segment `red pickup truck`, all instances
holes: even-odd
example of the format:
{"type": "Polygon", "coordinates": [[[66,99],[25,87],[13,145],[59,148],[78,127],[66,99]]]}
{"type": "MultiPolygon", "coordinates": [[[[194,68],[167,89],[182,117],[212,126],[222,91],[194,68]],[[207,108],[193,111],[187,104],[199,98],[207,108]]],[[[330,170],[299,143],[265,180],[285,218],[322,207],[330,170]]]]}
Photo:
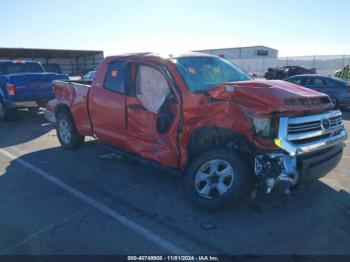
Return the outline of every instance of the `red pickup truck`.
{"type": "Polygon", "coordinates": [[[327,95],[283,81],[254,81],[251,77],[231,63],[218,57],[200,53],[165,57],[148,53],[146,54],[132,54],[109,57],[102,62],[92,83],[53,81],[55,98],[49,102],[45,114],[48,120],[57,122],[57,132],[60,143],[65,148],[74,149],[84,142],[84,136],[93,136],[104,142],[112,144],[119,152],[160,165],[184,175],[185,190],[193,202],[203,208],[211,210],[221,207],[246,195],[251,189],[252,181],[259,181],[269,192],[276,186],[288,193],[290,188],[301,183],[308,183],[324,176],[335,167],[341,159],[347,134],[342,123],[342,115],[340,111],[334,110],[334,106],[327,95]]]}

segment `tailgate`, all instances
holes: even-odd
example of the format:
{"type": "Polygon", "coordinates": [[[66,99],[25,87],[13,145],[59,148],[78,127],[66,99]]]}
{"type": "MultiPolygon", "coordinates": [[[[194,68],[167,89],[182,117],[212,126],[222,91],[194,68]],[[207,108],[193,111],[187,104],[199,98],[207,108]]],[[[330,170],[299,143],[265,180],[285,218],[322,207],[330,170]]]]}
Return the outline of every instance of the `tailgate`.
{"type": "Polygon", "coordinates": [[[16,86],[16,96],[11,100],[16,101],[35,101],[39,100],[50,99],[54,96],[51,81],[58,79],[64,79],[64,80],[68,79],[67,75],[60,74],[40,73],[33,73],[29,74],[25,74],[11,75],[8,81],[16,86]]]}

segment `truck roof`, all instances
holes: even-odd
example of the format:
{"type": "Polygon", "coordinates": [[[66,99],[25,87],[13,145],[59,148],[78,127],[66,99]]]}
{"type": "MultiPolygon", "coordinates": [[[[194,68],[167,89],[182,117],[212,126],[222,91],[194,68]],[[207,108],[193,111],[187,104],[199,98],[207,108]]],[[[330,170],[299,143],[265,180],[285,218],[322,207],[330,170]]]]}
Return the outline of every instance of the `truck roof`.
{"type": "Polygon", "coordinates": [[[164,55],[156,53],[148,52],[144,52],[146,53],[132,53],[122,54],[114,56],[109,56],[105,58],[107,62],[128,57],[131,58],[137,59],[146,58],[146,60],[158,61],[161,60],[170,60],[175,58],[190,57],[216,57],[216,56],[204,53],[195,52],[191,52],[175,54],[170,54],[164,55]]]}

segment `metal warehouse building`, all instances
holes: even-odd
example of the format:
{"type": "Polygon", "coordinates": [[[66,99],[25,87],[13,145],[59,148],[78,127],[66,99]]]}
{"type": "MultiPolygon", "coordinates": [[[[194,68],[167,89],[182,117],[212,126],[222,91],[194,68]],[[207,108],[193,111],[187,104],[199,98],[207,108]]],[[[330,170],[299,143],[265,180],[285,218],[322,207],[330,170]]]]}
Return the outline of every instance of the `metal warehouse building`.
{"type": "Polygon", "coordinates": [[[199,50],[193,52],[199,52],[216,55],[231,61],[239,66],[248,72],[252,74],[262,75],[269,67],[276,67],[278,63],[278,50],[264,46],[250,46],[248,47],[226,48],[215,49],[199,50]]]}
{"type": "Polygon", "coordinates": [[[96,69],[103,59],[104,55],[103,51],[85,50],[71,50],[49,49],[40,49],[18,48],[0,48],[0,60],[32,60],[40,62],[43,64],[57,64],[61,67],[62,73],[66,73],[72,75],[83,73],[96,69]]]}
{"type": "Polygon", "coordinates": [[[245,47],[229,48],[214,49],[202,50],[198,50],[194,52],[199,52],[216,55],[226,59],[243,59],[264,58],[278,58],[278,50],[271,48],[263,46],[253,46],[249,47],[245,47]]]}

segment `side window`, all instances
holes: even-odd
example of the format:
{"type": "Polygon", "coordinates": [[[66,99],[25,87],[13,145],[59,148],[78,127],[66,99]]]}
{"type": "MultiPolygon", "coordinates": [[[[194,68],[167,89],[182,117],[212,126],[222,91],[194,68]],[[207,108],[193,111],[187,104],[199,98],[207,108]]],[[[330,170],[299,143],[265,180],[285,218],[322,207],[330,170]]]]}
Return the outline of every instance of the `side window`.
{"type": "Polygon", "coordinates": [[[333,84],[335,83],[327,79],[322,79],[324,80],[326,85],[330,87],[334,87],[335,85],[333,84]]]}
{"type": "Polygon", "coordinates": [[[300,78],[292,78],[294,79],[290,79],[289,81],[294,84],[299,85],[301,85],[302,79],[300,78]]]}
{"type": "Polygon", "coordinates": [[[136,79],[136,95],[144,107],[148,110],[152,112],[157,113],[165,101],[167,96],[170,94],[170,90],[167,79],[162,75],[160,71],[152,67],[148,66],[140,65],[137,72],[136,79]]]}
{"type": "Polygon", "coordinates": [[[313,78],[311,82],[311,85],[316,85],[321,86],[326,85],[326,83],[323,79],[317,78],[313,78]]]}
{"type": "Polygon", "coordinates": [[[310,78],[303,78],[301,82],[301,83],[303,86],[307,86],[312,85],[312,79],[310,78]]]}
{"type": "Polygon", "coordinates": [[[104,88],[118,93],[125,94],[126,90],[125,83],[125,74],[126,62],[116,61],[110,64],[108,69],[107,72],[104,83],[104,88]]]}

